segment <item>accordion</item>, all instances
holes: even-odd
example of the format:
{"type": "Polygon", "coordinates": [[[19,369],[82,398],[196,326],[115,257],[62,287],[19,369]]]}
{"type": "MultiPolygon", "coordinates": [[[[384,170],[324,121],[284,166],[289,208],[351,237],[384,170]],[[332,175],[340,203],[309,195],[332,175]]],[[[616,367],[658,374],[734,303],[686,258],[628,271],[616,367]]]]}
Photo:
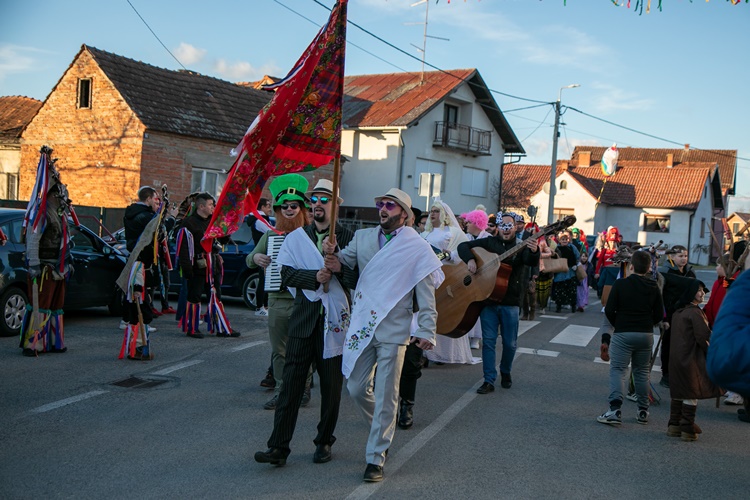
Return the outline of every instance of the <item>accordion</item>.
{"type": "Polygon", "coordinates": [[[284,235],[269,235],[267,246],[267,254],[271,259],[271,263],[265,270],[265,275],[264,290],[267,292],[277,292],[281,290],[281,266],[277,262],[277,257],[285,237],[284,235]]]}

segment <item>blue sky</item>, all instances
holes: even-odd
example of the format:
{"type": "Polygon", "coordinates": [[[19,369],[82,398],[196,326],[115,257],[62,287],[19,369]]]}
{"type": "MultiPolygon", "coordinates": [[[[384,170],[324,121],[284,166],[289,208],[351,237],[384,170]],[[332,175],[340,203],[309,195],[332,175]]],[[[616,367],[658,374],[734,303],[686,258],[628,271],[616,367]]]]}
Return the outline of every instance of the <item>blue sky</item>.
{"type": "MultiPolygon", "coordinates": [[[[661,141],[600,122],[570,110],[563,116],[558,158],[568,158],[576,144],[644,147],[677,147],[685,143],[701,149],[738,149],[740,158],[750,158],[750,136],[748,132],[750,67],[746,53],[750,43],[750,3],[735,5],[723,0],[662,0],[663,12],[656,10],[657,0],[652,0],[652,13],[639,15],[632,9],[616,6],[609,0],[561,0],[430,0],[428,33],[451,41],[428,39],[426,61],[442,69],[477,67],[491,90],[539,101],[555,101],[561,87],[578,82],[582,87],[563,91],[561,103],[589,114],[675,143],[661,141]]],[[[232,81],[254,80],[265,74],[284,76],[316,33],[317,26],[282,6],[286,6],[320,25],[329,12],[312,0],[193,1],[155,0],[130,0],[168,49],[189,69],[232,81]]],[[[0,13],[0,95],[24,95],[44,100],[84,43],[161,67],[179,70],[180,66],[149,31],[126,0],[27,0],[4,3],[0,13]]],[[[425,4],[410,7],[417,0],[349,0],[349,19],[416,57],[422,56],[411,44],[421,46],[423,25],[425,14],[425,4]]],[[[494,96],[529,155],[524,163],[550,163],[554,116],[550,106],[514,111],[534,104],[498,94],[494,96]]],[[[422,64],[349,25],[346,74],[419,71],[422,64]]],[[[738,195],[750,198],[750,160],[738,161],[738,195]]],[[[319,0],[330,8],[333,0],[319,0]]]]}

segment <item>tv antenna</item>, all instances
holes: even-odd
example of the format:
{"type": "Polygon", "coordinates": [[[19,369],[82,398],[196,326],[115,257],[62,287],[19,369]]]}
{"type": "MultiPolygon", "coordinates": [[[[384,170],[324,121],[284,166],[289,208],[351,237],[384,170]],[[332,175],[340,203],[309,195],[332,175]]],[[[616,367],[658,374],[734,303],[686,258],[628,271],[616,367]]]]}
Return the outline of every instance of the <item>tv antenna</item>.
{"type": "Polygon", "coordinates": [[[423,38],[423,43],[421,48],[413,43],[411,45],[417,49],[422,54],[422,65],[420,83],[421,85],[424,80],[424,74],[427,38],[431,38],[446,41],[451,41],[447,38],[428,35],[429,1],[430,0],[420,0],[410,5],[414,7],[425,3],[425,19],[424,23],[403,23],[406,25],[424,25],[423,38]]]}

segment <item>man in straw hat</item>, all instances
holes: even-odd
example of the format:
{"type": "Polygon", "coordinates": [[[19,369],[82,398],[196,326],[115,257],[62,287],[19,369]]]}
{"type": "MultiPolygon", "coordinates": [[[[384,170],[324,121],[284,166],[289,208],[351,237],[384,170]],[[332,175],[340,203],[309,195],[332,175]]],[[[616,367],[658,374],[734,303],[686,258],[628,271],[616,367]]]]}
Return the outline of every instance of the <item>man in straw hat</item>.
{"type": "MultiPolygon", "coordinates": [[[[380,227],[358,230],[350,244],[336,255],[328,255],[325,266],[334,271],[347,268],[359,270],[359,280],[352,299],[352,314],[344,346],[343,373],[348,379],[347,388],[370,428],[366,449],[366,466],[364,481],[374,482],[383,480],[383,465],[395,431],[400,379],[407,344],[412,342],[422,349],[431,349],[435,342],[437,316],[434,292],[444,279],[441,264],[429,244],[405,223],[413,216],[410,197],[404,191],[394,188],[374,200],[380,216],[380,227]],[[416,307],[418,328],[410,334],[410,327],[416,307]]],[[[334,251],[333,243],[327,241],[324,248],[329,254],[334,251]]]]}
{"type": "MultiPolygon", "coordinates": [[[[297,229],[287,235],[277,258],[278,263],[282,265],[282,284],[294,297],[294,305],[288,322],[288,336],[281,388],[275,408],[273,431],[267,443],[269,450],[257,452],[254,457],[257,462],[283,467],[290,452],[290,443],[295,429],[298,413],[303,399],[309,371],[313,361],[320,378],[321,411],[317,434],[314,440],[316,447],[313,457],[313,463],[324,463],[332,460],[331,446],[335,441],[334,432],[338,417],[343,380],[342,371],[342,351],[349,309],[344,287],[353,288],[356,283],[356,273],[348,269],[340,269],[335,274],[325,265],[323,255],[323,241],[330,233],[333,194],[331,181],[321,179],[309,194],[308,198],[313,208],[313,223],[297,229]]],[[[339,225],[335,229],[335,239],[342,246],[349,243],[353,235],[349,230],[339,225]]]]}

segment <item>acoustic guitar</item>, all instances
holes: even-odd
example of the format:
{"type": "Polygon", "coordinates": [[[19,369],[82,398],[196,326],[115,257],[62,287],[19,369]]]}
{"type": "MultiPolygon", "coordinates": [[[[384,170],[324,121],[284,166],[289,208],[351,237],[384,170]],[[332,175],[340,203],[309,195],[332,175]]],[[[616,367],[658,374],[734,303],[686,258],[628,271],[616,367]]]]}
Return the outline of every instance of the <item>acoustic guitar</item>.
{"type": "MultiPolygon", "coordinates": [[[[514,256],[526,247],[526,240],[501,254],[496,254],[479,247],[472,248],[478,271],[474,274],[469,273],[468,266],[463,261],[450,265],[444,265],[442,269],[446,278],[435,293],[437,313],[437,334],[458,338],[466,334],[476,323],[482,308],[482,302],[488,299],[500,303],[504,298],[512,268],[510,264],[503,264],[503,261],[514,256]]],[[[576,220],[575,216],[567,216],[562,220],[544,227],[529,237],[535,239],[557,232],[574,224],[576,220]]]]}

